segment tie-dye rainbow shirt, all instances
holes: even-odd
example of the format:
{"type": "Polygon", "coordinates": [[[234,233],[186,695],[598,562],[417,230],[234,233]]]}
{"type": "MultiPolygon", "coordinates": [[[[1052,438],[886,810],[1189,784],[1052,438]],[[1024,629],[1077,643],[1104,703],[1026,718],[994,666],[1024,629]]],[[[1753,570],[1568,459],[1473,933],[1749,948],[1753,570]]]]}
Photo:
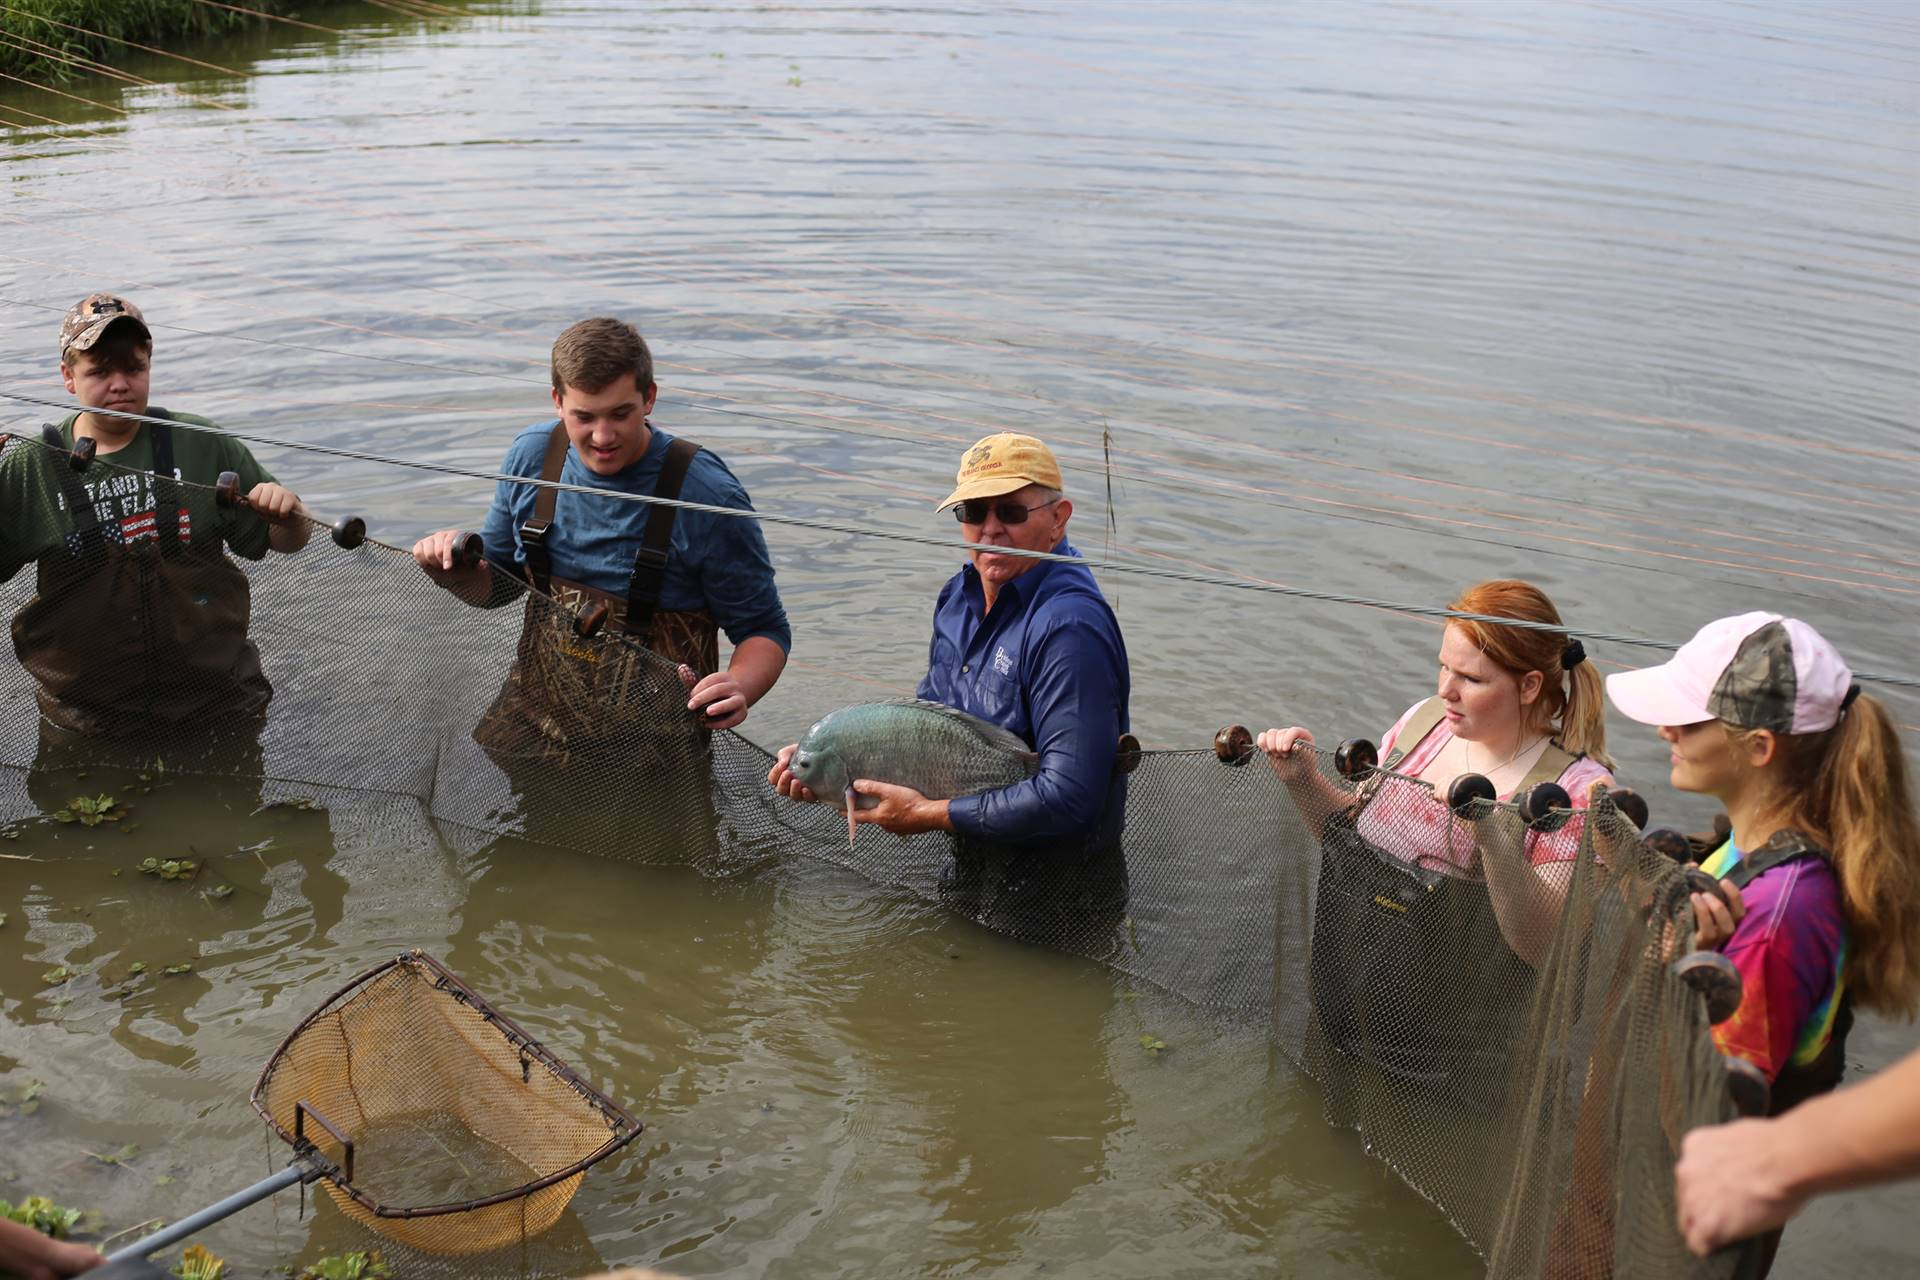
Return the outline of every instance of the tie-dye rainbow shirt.
{"type": "MultiPolygon", "coordinates": [[[[1746,914],[1722,949],[1742,975],[1743,999],[1735,1015],[1712,1029],[1721,1052],[1744,1059],[1763,1070],[1771,1082],[1786,1065],[1813,1062],[1829,1042],[1842,991],[1848,943],[1843,904],[1834,871],[1824,859],[1805,856],[1762,873],[1742,891],[1746,914]]],[[[1719,878],[1742,861],[1742,853],[1731,839],[1702,861],[1702,869],[1719,878]]]]}

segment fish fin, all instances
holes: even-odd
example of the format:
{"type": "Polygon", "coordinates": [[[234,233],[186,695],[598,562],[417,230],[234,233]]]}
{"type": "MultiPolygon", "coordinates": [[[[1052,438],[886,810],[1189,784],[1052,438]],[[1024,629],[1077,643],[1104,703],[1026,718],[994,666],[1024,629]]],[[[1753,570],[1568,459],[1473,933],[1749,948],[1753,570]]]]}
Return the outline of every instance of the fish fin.
{"type": "Polygon", "coordinates": [[[1037,765],[1038,757],[1026,741],[1005,728],[946,704],[918,698],[894,700],[903,705],[911,705],[946,717],[964,724],[976,734],[985,745],[1017,755],[1037,765]]]}
{"type": "Polygon", "coordinates": [[[856,834],[857,830],[855,818],[855,811],[861,798],[850,785],[845,792],[849,846],[850,852],[855,848],[856,834]]]}

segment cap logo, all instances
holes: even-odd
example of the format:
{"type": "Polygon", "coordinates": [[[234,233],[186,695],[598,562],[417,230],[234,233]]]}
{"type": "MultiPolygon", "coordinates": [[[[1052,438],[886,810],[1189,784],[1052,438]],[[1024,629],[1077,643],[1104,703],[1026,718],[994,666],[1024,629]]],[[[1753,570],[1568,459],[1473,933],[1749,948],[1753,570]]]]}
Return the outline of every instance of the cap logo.
{"type": "Polygon", "coordinates": [[[92,303],[90,309],[92,314],[96,316],[111,314],[124,314],[124,308],[117,300],[99,300],[92,303]]]}
{"type": "Polygon", "coordinates": [[[980,444],[971,449],[964,459],[963,472],[972,472],[980,470],[991,461],[993,453],[991,446],[986,444],[980,444]]]}

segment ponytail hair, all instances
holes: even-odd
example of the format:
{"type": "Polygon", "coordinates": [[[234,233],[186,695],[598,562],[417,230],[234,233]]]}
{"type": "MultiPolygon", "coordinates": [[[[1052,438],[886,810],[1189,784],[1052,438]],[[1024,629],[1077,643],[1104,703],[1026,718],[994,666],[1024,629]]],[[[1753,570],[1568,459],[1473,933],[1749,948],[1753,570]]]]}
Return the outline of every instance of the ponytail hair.
{"type": "Polygon", "coordinates": [[[1786,821],[1822,842],[1830,850],[1842,893],[1850,941],[1843,979],[1855,1002],[1884,1015],[1911,1018],[1920,1010],[1920,821],[1916,818],[1906,762],[1896,726],[1883,704],[1869,696],[1857,696],[1834,728],[1815,733],[1776,735],[1783,761],[1776,789],[1786,821]]]}
{"type": "MultiPolygon", "coordinates": [[[[1534,726],[1550,734],[1565,751],[1593,758],[1610,770],[1614,767],[1605,745],[1605,698],[1602,678],[1584,652],[1564,631],[1512,627],[1453,618],[1448,624],[1464,631],[1479,650],[1518,679],[1535,670],[1543,676],[1540,694],[1531,709],[1534,726]]],[[[1550,599],[1537,587],[1521,580],[1491,580],[1471,587],[1448,606],[1451,611],[1509,618],[1559,627],[1563,620],[1550,599]]]]}

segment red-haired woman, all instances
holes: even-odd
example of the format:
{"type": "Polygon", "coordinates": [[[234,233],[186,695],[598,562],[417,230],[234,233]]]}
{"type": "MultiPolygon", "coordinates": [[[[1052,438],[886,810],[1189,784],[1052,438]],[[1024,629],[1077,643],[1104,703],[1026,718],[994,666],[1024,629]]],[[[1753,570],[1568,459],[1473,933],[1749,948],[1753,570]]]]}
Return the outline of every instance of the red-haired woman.
{"type": "MultiPolygon", "coordinates": [[[[1736,886],[1743,916],[1722,949],[1742,975],[1742,1000],[1734,1015],[1713,1028],[1721,1052],[1746,1059],[1769,1077],[1773,1115],[1835,1087],[1844,1069],[1844,1045],[1854,1005],[1910,1019],[1920,1007],[1920,834],[1899,735],[1885,707],[1863,695],[1837,651],[1804,621],[1756,612],[1711,622],[1661,667],[1613,675],[1606,688],[1616,706],[1632,719],[1655,726],[1670,746],[1674,787],[1719,798],[1731,819],[1731,838],[1702,861],[1703,869],[1736,886]]],[[[1683,1210],[1682,1229],[1693,1239],[1700,1234],[1683,1210]]],[[[1763,1247],[1767,1266],[1779,1236],[1775,1231],[1763,1247]]]]}
{"type": "MultiPolygon", "coordinates": [[[[1534,966],[1543,958],[1581,846],[1581,817],[1553,831],[1529,831],[1525,838],[1527,873],[1509,875],[1499,859],[1482,862],[1472,829],[1441,803],[1456,778],[1471,773],[1487,777],[1502,800],[1540,781],[1557,781],[1578,809],[1587,806],[1594,784],[1611,784],[1611,761],[1605,753],[1603,684],[1579,643],[1558,632],[1456,619],[1446,624],[1440,645],[1437,694],[1408,708],[1380,742],[1381,765],[1432,785],[1432,793],[1402,785],[1355,793],[1321,772],[1312,752],[1294,748],[1315,742],[1312,733],[1301,727],[1268,729],[1257,738],[1277,774],[1286,782],[1311,829],[1324,830],[1331,815],[1349,811],[1359,839],[1375,850],[1427,872],[1485,880],[1500,931],[1513,951],[1534,966]]],[[[1520,580],[1493,580],[1471,587],[1448,607],[1454,612],[1509,618],[1558,628],[1563,619],[1541,589],[1520,580]]]]}

